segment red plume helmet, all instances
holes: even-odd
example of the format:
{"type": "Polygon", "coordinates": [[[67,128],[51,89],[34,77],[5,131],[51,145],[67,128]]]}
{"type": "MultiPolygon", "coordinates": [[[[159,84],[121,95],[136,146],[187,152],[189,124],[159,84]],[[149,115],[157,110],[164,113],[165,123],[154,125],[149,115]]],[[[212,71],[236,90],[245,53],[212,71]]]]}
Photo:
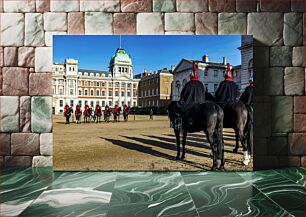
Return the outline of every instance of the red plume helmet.
{"type": "Polygon", "coordinates": [[[193,62],[193,75],[191,79],[192,80],[198,80],[197,67],[195,62],[193,62]]]}
{"type": "Polygon", "coordinates": [[[231,80],[232,76],[232,73],[230,68],[230,64],[228,63],[227,62],[227,67],[225,75],[225,79],[227,80],[231,80]]]}

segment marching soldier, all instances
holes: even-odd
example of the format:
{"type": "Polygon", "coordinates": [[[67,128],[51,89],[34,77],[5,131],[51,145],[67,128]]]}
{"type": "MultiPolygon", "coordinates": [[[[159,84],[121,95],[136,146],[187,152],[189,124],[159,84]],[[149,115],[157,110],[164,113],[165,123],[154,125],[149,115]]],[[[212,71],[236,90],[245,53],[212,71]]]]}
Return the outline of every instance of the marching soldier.
{"type": "Polygon", "coordinates": [[[127,108],[129,107],[125,104],[123,107],[123,113],[125,113],[127,108]]]}
{"type": "Polygon", "coordinates": [[[78,124],[80,120],[79,120],[82,113],[82,112],[81,108],[79,104],[76,105],[75,113],[76,121],[74,121],[78,124]]]}
{"type": "Polygon", "coordinates": [[[118,105],[115,105],[113,111],[113,113],[117,113],[118,107],[118,105]]]}
{"type": "Polygon", "coordinates": [[[94,113],[96,115],[101,111],[101,107],[99,106],[99,102],[97,102],[94,113]]]}
{"type": "Polygon", "coordinates": [[[85,102],[84,111],[84,116],[86,116],[88,111],[89,107],[87,104],[87,102],[85,102]]]}
{"type": "Polygon", "coordinates": [[[108,112],[110,108],[107,104],[105,107],[104,114],[105,117],[108,112]]]}
{"type": "Polygon", "coordinates": [[[69,122],[68,111],[70,108],[68,104],[67,102],[64,108],[64,116],[66,119],[65,125],[66,124],[70,123],[69,122]]]}

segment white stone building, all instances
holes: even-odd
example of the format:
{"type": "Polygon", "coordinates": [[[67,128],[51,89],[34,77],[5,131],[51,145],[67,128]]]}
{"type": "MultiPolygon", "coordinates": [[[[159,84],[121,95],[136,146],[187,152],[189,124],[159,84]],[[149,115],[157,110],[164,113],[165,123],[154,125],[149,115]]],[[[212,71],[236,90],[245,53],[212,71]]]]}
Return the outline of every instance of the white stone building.
{"type": "Polygon", "coordinates": [[[182,59],[173,72],[174,78],[172,86],[172,100],[176,101],[179,100],[181,91],[185,85],[190,79],[190,75],[193,71],[193,61],[197,62],[197,69],[199,81],[203,83],[207,89],[208,93],[214,94],[220,82],[224,80],[224,76],[227,66],[226,59],[227,58],[223,57],[223,62],[219,63],[209,62],[208,55],[203,55],[202,61],[194,60],[190,60],[182,59]]]}
{"type": "MultiPolygon", "coordinates": [[[[227,66],[226,57],[223,57],[223,62],[209,62],[208,55],[204,55],[202,60],[190,60],[182,59],[173,72],[174,78],[172,85],[172,100],[176,101],[180,99],[180,93],[184,86],[190,79],[189,77],[193,70],[192,62],[195,61],[197,64],[198,68],[197,68],[199,80],[204,84],[208,92],[214,95],[214,94],[217,89],[220,82],[224,80],[224,76],[227,66]]],[[[233,77],[233,81],[237,84],[240,95],[249,84],[249,80],[253,75],[253,36],[241,36],[241,47],[237,48],[241,51],[241,65],[235,66],[231,66],[232,73],[233,77]]]]}
{"type": "Polygon", "coordinates": [[[237,48],[241,51],[241,69],[240,76],[241,90],[243,90],[249,85],[249,81],[250,77],[253,77],[253,36],[241,36],[241,47],[237,48]]]}
{"type": "Polygon", "coordinates": [[[79,103],[83,109],[86,102],[89,106],[94,107],[98,102],[102,107],[103,110],[106,105],[113,107],[115,105],[123,106],[125,104],[131,106],[137,106],[137,91],[139,79],[133,79],[132,61],[129,55],[122,48],[118,48],[115,54],[111,58],[109,65],[109,71],[103,71],[80,69],[78,67],[78,60],[72,59],[66,59],[64,64],[53,63],[53,113],[58,114],[63,112],[65,104],[75,107],[79,103]]]}

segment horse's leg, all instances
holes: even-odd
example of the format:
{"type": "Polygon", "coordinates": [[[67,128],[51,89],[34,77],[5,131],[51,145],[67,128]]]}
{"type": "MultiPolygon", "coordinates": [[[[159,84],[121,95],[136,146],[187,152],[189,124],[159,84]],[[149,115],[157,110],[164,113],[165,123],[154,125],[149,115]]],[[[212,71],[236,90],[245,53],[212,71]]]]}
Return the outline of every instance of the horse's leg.
{"type": "Polygon", "coordinates": [[[183,136],[182,145],[183,147],[181,159],[183,160],[185,157],[185,149],[186,143],[187,133],[185,132],[183,132],[183,136]]]}
{"type": "Polygon", "coordinates": [[[174,130],[176,138],[177,148],[177,153],[176,160],[179,160],[180,158],[180,131],[178,130],[174,130]]]}
{"type": "Polygon", "coordinates": [[[243,127],[241,127],[241,128],[237,130],[239,137],[239,139],[242,145],[243,149],[243,163],[244,165],[248,165],[248,164],[250,160],[249,161],[248,151],[247,142],[245,136],[244,137],[243,127]]]}
{"type": "Polygon", "coordinates": [[[219,127],[215,129],[216,133],[216,136],[215,141],[217,144],[217,146],[219,142],[221,144],[220,148],[221,156],[221,160],[220,169],[222,172],[225,168],[224,167],[225,163],[224,152],[224,145],[223,136],[222,127],[219,127]]]}
{"type": "Polygon", "coordinates": [[[218,163],[217,160],[217,146],[215,142],[214,143],[213,132],[209,129],[205,131],[204,131],[206,135],[206,137],[210,145],[212,151],[213,157],[212,155],[213,161],[213,165],[211,169],[213,171],[215,171],[217,168],[218,163]]]}
{"type": "Polygon", "coordinates": [[[233,153],[237,153],[238,152],[239,144],[239,137],[237,133],[235,133],[236,143],[236,145],[234,149],[233,148],[233,153]]]}

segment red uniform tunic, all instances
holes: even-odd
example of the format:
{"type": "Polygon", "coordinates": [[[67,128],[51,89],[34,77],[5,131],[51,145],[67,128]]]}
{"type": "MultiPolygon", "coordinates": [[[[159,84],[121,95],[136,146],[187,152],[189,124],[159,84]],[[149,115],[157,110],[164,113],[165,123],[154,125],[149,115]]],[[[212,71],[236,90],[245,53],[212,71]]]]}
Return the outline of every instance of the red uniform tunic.
{"type": "Polygon", "coordinates": [[[126,109],[129,107],[126,105],[124,105],[123,110],[123,112],[126,112],[126,109]]]}
{"type": "Polygon", "coordinates": [[[116,113],[118,109],[118,106],[117,105],[115,106],[113,111],[115,112],[113,113],[116,113]]]}
{"type": "Polygon", "coordinates": [[[107,113],[109,110],[110,109],[108,105],[105,106],[104,115],[107,114],[107,113]]]}
{"type": "Polygon", "coordinates": [[[67,105],[65,105],[64,110],[64,115],[66,118],[66,113],[67,111],[70,107],[67,105]]]}
{"type": "Polygon", "coordinates": [[[99,105],[96,105],[94,113],[96,116],[98,113],[101,114],[101,109],[99,105]]]}
{"type": "Polygon", "coordinates": [[[86,104],[84,107],[84,115],[87,115],[87,111],[89,108],[88,104],[87,106],[86,104]]]}
{"type": "Polygon", "coordinates": [[[75,114],[76,117],[80,111],[81,114],[82,110],[81,112],[80,107],[79,105],[76,105],[75,114]]]}

